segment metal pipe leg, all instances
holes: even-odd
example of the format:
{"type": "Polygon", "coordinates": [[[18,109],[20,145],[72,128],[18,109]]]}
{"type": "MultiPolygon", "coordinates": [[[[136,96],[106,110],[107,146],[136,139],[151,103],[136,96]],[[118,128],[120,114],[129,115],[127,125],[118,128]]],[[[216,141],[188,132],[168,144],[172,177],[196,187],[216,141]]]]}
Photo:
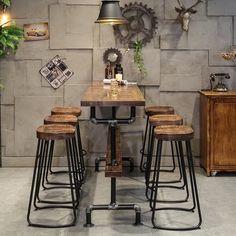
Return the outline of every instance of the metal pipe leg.
{"type": "Polygon", "coordinates": [[[92,206],[88,206],[86,209],[86,224],[85,222],[84,227],[93,227],[94,225],[93,223],[92,225],[91,215],[93,208],[92,210],[92,206]]]}

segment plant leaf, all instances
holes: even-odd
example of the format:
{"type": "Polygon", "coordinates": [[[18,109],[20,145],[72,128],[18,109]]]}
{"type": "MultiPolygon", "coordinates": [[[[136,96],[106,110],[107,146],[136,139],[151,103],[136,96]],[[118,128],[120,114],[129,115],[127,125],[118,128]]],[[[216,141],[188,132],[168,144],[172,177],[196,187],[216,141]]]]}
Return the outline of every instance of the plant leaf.
{"type": "Polygon", "coordinates": [[[6,42],[7,42],[6,38],[3,36],[1,37],[0,38],[0,43],[4,46],[6,46],[6,42]]]}
{"type": "Polygon", "coordinates": [[[1,0],[2,4],[7,5],[5,6],[10,7],[11,3],[11,0],[1,0]]]}
{"type": "Polygon", "coordinates": [[[13,53],[15,53],[21,40],[24,38],[24,34],[23,29],[18,27],[14,24],[12,25],[3,27],[1,31],[0,32],[0,48],[1,52],[0,53],[0,57],[5,56],[3,55],[8,54],[9,51],[13,53]]]}

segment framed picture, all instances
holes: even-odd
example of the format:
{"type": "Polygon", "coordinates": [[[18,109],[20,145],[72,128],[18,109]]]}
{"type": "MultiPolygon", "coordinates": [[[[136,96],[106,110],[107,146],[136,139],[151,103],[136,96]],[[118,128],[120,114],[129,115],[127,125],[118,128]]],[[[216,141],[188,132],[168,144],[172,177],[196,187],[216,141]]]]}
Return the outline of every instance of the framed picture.
{"type": "Polygon", "coordinates": [[[57,55],[44,66],[40,69],[40,73],[53,88],[55,89],[59,88],[62,84],[64,84],[66,80],[67,80],[74,74],[67,66],[58,55],[57,55]]]}
{"type": "Polygon", "coordinates": [[[34,40],[32,41],[39,40],[45,40],[49,39],[49,32],[48,23],[37,23],[33,24],[25,24],[23,25],[24,31],[24,36],[26,41],[29,41],[34,40]]]}

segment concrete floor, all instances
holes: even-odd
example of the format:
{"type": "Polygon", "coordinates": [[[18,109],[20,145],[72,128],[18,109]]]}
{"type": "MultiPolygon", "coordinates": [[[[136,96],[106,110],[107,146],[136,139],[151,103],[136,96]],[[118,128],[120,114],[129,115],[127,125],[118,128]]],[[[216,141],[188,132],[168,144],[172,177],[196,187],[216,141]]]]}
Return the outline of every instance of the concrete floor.
{"type": "MultiPolygon", "coordinates": [[[[93,228],[84,228],[85,218],[85,209],[87,205],[94,203],[109,203],[110,185],[110,180],[104,177],[104,172],[95,173],[92,168],[87,170],[86,183],[83,188],[81,204],[79,210],[79,219],[77,225],[69,228],[55,229],[46,229],[30,227],[27,225],[26,214],[32,174],[32,168],[0,168],[0,236],[69,236],[78,235],[82,236],[93,235],[105,235],[109,236],[128,235],[143,235],[174,236],[178,235],[185,236],[213,236],[232,236],[236,235],[236,201],[235,174],[224,174],[214,177],[206,177],[202,169],[196,168],[203,220],[202,226],[200,230],[180,232],[166,231],[153,229],[151,223],[151,215],[149,211],[148,204],[145,200],[143,176],[138,171],[131,174],[127,173],[117,181],[117,202],[133,202],[139,204],[142,209],[142,226],[136,226],[132,225],[134,221],[134,211],[120,211],[116,212],[112,211],[97,211],[93,213],[92,220],[95,225],[93,228]]],[[[171,222],[172,225],[184,222],[185,225],[191,222],[195,219],[192,213],[170,212],[162,216],[160,221],[165,224],[171,222]]],[[[58,210],[47,210],[45,217],[49,221],[53,216],[59,223],[67,218],[71,215],[65,211],[55,212],[58,210]]],[[[169,192],[164,193],[175,197],[177,193],[169,192]]],[[[41,216],[38,210],[36,211],[37,217],[41,216]]]]}

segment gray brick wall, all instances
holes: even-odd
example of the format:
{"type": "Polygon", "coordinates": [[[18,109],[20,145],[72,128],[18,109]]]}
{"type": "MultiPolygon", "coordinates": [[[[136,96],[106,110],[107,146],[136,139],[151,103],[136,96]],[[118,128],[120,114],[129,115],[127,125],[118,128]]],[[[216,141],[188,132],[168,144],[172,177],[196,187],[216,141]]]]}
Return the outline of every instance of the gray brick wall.
{"type": "MultiPolygon", "coordinates": [[[[115,38],[112,27],[94,24],[99,12],[100,0],[13,0],[11,9],[13,17],[20,26],[26,23],[49,22],[50,26],[50,39],[45,41],[22,42],[16,55],[0,60],[0,78],[5,87],[1,94],[2,124],[2,142],[3,166],[31,166],[33,162],[36,148],[35,128],[42,123],[44,117],[49,114],[52,107],[58,105],[68,105],[79,106],[82,94],[92,80],[102,80],[104,72],[104,65],[102,61],[103,52],[109,47],[118,47],[123,54],[123,62],[124,72],[127,79],[139,81],[148,105],[158,104],[175,106],[176,112],[183,116],[185,124],[192,125],[195,130],[195,138],[193,144],[194,155],[199,157],[199,99],[198,90],[209,87],[209,74],[215,72],[229,72],[232,78],[227,82],[230,89],[236,89],[235,74],[235,62],[227,62],[220,56],[220,52],[231,49],[236,45],[235,29],[236,9],[236,0],[209,0],[197,6],[198,13],[192,16],[189,32],[183,32],[177,19],[177,14],[173,8],[178,5],[176,0],[146,0],[141,2],[155,9],[159,24],[155,37],[143,50],[145,63],[149,74],[144,78],[140,77],[133,63],[132,49],[128,54],[125,49],[115,38]],[[53,90],[38,72],[43,64],[57,54],[60,55],[76,74],[58,90],[53,90]]],[[[106,128],[102,126],[95,126],[89,123],[89,108],[83,108],[81,127],[83,141],[91,156],[89,164],[93,164],[93,157],[104,154],[106,143],[106,128]]],[[[139,108],[137,112],[137,121],[131,126],[122,126],[123,146],[123,153],[136,157],[138,163],[145,122],[143,108],[139,108]]],[[[57,157],[63,156],[64,152],[63,145],[57,144],[57,157]]],[[[181,0],[188,5],[192,4],[196,0],[181,0]]],[[[120,0],[121,6],[132,1],[120,0]]],[[[128,110],[120,109],[119,114],[124,115],[128,110]]],[[[55,164],[63,163],[59,157],[55,164]]],[[[104,115],[105,110],[99,112],[104,115]]]]}

